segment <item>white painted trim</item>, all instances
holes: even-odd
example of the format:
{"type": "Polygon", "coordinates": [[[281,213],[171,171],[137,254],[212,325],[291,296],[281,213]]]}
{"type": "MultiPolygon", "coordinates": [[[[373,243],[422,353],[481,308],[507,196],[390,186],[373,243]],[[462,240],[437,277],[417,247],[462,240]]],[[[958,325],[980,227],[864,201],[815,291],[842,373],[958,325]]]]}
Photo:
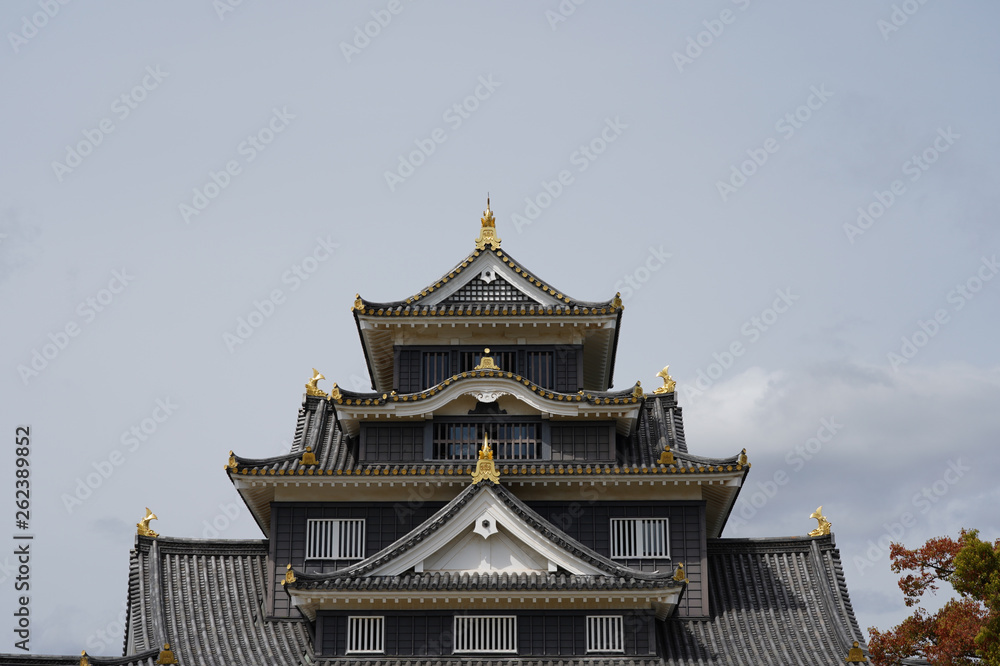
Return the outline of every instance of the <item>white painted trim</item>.
{"type": "Polygon", "coordinates": [[[541,560],[547,560],[575,575],[606,575],[603,571],[550,541],[517,515],[488,487],[471,500],[441,527],[414,547],[394,559],[379,566],[369,572],[369,576],[400,575],[430,558],[436,553],[447,548],[457,539],[463,538],[466,530],[485,513],[489,513],[499,526],[516,542],[520,542],[538,554],[541,560]]]}

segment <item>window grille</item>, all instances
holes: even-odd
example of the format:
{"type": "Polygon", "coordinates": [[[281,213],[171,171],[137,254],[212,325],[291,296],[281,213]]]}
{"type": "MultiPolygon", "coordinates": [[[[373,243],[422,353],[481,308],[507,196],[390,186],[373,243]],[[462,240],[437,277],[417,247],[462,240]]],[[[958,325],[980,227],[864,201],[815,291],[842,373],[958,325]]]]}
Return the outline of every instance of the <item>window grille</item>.
{"type": "Polygon", "coordinates": [[[516,628],[516,616],[455,616],[454,621],[454,653],[461,653],[479,652],[484,653],[517,653],[516,628]]]}
{"type": "Polygon", "coordinates": [[[669,558],[668,527],[668,518],[628,518],[628,519],[611,519],[611,558],[669,558]]]}
{"type": "Polygon", "coordinates": [[[423,354],[423,370],[424,376],[423,387],[428,388],[434,386],[442,382],[452,374],[450,370],[450,352],[427,352],[423,354]]]}
{"type": "Polygon", "coordinates": [[[596,652],[624,652],[623,629],[623,617],[619,616],[587,616],[586,652],[596,652]]]}
{"type": "Polygon", "coordinates": [[[521,303],[532,302],[532,299],[501,277],[497,276],[488,283],[479,277],[472,280],[444,300],[443,304],[451,304],[477,302],[484,303],[521,303]]]}
{"type": "Polygon", "coordinates": [[[363,559],[365,548],[365,521],[361,519],[309,519],[307,523],[307,538],[306,559],[327,559],[331,560],[348,559],[363,559]]]}
{"type": "Polygon", "coordinates": [[[531,381],[540,386],[546,388],[551,388],[554,386],[553,363],[553,353],[549,351],[532,351],[527,353],[528,368],[527,371],[527,378],[531,381]]]}
{"type": "Polygon", "coordinates": [[[488,433],[490,445],[497,461],[542,460],[541,424],[536,422],[448,422],[436,421],[433,425],[433,458],[439,460],[475,460],[482,445],[484,433],[488,433]]]}
{"type": "Polygon", "coordinates": [[[347,644],[347,654],[358,653],[384,653],[384,630],[385,624],[383,616],[349,616],[348,621],[347,644]]]}

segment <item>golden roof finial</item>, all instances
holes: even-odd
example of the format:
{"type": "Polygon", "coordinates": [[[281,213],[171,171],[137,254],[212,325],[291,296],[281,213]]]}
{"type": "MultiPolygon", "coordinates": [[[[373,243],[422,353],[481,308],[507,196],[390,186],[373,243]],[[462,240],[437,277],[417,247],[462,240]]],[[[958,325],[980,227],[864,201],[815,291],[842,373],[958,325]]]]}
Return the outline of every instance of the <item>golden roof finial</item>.
{"type": "Polygon", "coordinates": [[[303,452],[300,462],[300,464],[310,466],[317,464],[317,460],[310,446],[307,446],[305,452],[303,452]]]}
{"type": "Polygon", "coordinates": [[[361,298],[359,293],[356,293],[356,297],[353,305],[352,310],[363,310],[364,308],[363,302],[361,298]]]}
{"type": "Polygon", "coordinates": [[[810,518],[815,518],[818,522],[818,527],[807,534],[812,537],[830,535],[832,525],[828,519],[822,515],[822,504],[810,516],[810,518]]]}
{"type": "Polygon", "coordinates": [[[305,385],[307,395],[313,396],[328,397],[325,392],[318,388],[318,381],[325,378],[319,371],[312,367],[313,376],[305,385]]]}
{"type": "Polygon", "coordinates": [[[667,365],[655,376],[662,378],[664,382],[662,386],[654,390],[654,394],[662,394],[675,392],[676,382],[669,376],[669,365],[667,365]]]}
{"type": "Polygon", "coordinates": [[[496,235],[494,212],[490,209],[489,196],[487,197],[487,207],[482,216],[480,233],[475,242],[477,249],[482,250],[488,245],[495,250],[499,248],[502,240],[496,235]]]}
{"type": "Polygon", "coordinates": [[[671,465],[675,464],[675,460],[671,449],[668,445],[661,453],[657,462],[662,465],[671,465]]]}
{"type": "Polygon", "coordinates": [[[156,515],[152,513],[147,506],[145,509],[146,514],[137,525],[137,535],[155,538],[159,536],[157,532],[153,531],[149,526],[149,522],[154,519],[158,519],[156,515]]]}
{"type": "Polygon", "coordinates": [[[743,448],[740,455],[738,459],[738,464],[745,467],[748,463],[748,459],[745,447],[743,448]]]}
{"type": "Polygon", "coordinates": [[[673,576],[673,580],[678,582],[689,583],[689,580],[686,576],[683,563],[678,563],[677,568],[673,576]]]}
{"type": "Polygon", "coordinates": [[[225,469],[233,471],[237,470],[237,464],[235,458],[234,452],[230,449],[228,460],[225,469]]]}
{"type": "Polygon", "coordinates": [[[155,663],[159,665],[178,664],[178,662],[173,652],[170,648],[170,643],[165,643],[162,648],[155,663]]]}
{"type": "Polygon", "coordinates": [[[621,300],[621,296],[620,292],[617,292],[616,295],[612,301],[612,308],[619,309],[624,309],[623,301],[621,300]]]}
{"type": "Polygon", "coordinates": [[[499,471],[496,469],[493,457],[493,452],[488,442],[488,435],[484,433],[484,438],[482,447],[479,452],[476,468],[472,475],[472,484],[474,485],[484,480],[488,480],[494,483],[499,483],[499,471]]]}
{"type": "Polygon", "coordinates": [[[296,582],[296,578],[292,569],[291,563],[288,563],[286,567],[286,572],[284,577],[281,582],[282,586],[287,584],[296,582]]]}
{"type": "Polygon", "coordinates": [[[85,650],[81,652],[81,657],[78,666],[91,666],[88,656],[85,650]]]}
{"type": "Polygon", "coordinates": [[[867,659],[864,655],[863,651],[859,646],[859,642],[854,640],[853,646],[850,650],[845,662],[850,663],[867,663],[867,659]]]}

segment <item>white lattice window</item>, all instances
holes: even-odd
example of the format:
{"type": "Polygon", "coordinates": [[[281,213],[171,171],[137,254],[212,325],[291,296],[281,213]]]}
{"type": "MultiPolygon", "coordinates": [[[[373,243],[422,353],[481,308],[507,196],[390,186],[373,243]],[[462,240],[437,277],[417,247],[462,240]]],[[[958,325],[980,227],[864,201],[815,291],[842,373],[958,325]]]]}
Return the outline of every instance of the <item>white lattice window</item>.
{"type": "Polygon", "coordinates": [[[309,519],[307,523],[307,534],[306,559],[363,559],[365,550],[365,521],[361,519],[309,519]]]}
{"type": "Polygon", "coordinates": [[[668,519],[664,518],[630,518],[628,519],[611,519],[611,558],[669,558],[668,519]]]}
{"type": "Polygon", "coordinates": [[[623,617],[618,615],[610,616],[587,616],[586,650],[588,653],[595,652],[624,652],[623,629],[623,617]]]}
{"type": "Polygon", "coordinates": [[[384,646],[385,624],[383,616],[348,616],[347,645],[347,654],[370,653],[384,653],[384,646]]]}
{"type": "Polygon", "coordinates": [[[454,653],[517,653],[517,639],[516,616],[455,616],[454,621],[454,653]]]}

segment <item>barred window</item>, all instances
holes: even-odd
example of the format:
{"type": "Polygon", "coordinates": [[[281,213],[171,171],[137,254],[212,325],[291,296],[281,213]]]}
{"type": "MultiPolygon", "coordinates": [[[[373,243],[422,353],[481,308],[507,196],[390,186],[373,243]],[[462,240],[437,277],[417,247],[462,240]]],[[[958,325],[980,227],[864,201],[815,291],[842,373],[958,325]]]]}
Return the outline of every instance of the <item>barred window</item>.
{"type": "Polygon", "coordinates": [[[517,653],[517,639],[516,616],[455,616],[454,621],[454,645],[453,652],[458,653],[469,653],[473,652],[488,653],[517,653]]]}
{"type": "Polygon", "coordinates": [[[668,525],[668,518],[627,518],[625,519],[611,519],[611,558],[669,558],[668,525]]]}
{"type": "Polygon", "coordinates": [[[623,619],[621,615],[615,616],[587,616],[586,632],[586,649],[587,653],[596,652],[624,652],[623,629],[623,619]]]}
{"type": "Polygon", "coordinates": [[[309,519],[307,523],[307,538],[306,559],[363,559],[365,548],[365,521],[361,519],[309,519]]]}
{"type": "Polygon", "coordinates": [[[347,643],[347,654],[366,653],[384,653],[384,644],[385,624],[383,616],[349,616],[348,620],[347,643]]]}

